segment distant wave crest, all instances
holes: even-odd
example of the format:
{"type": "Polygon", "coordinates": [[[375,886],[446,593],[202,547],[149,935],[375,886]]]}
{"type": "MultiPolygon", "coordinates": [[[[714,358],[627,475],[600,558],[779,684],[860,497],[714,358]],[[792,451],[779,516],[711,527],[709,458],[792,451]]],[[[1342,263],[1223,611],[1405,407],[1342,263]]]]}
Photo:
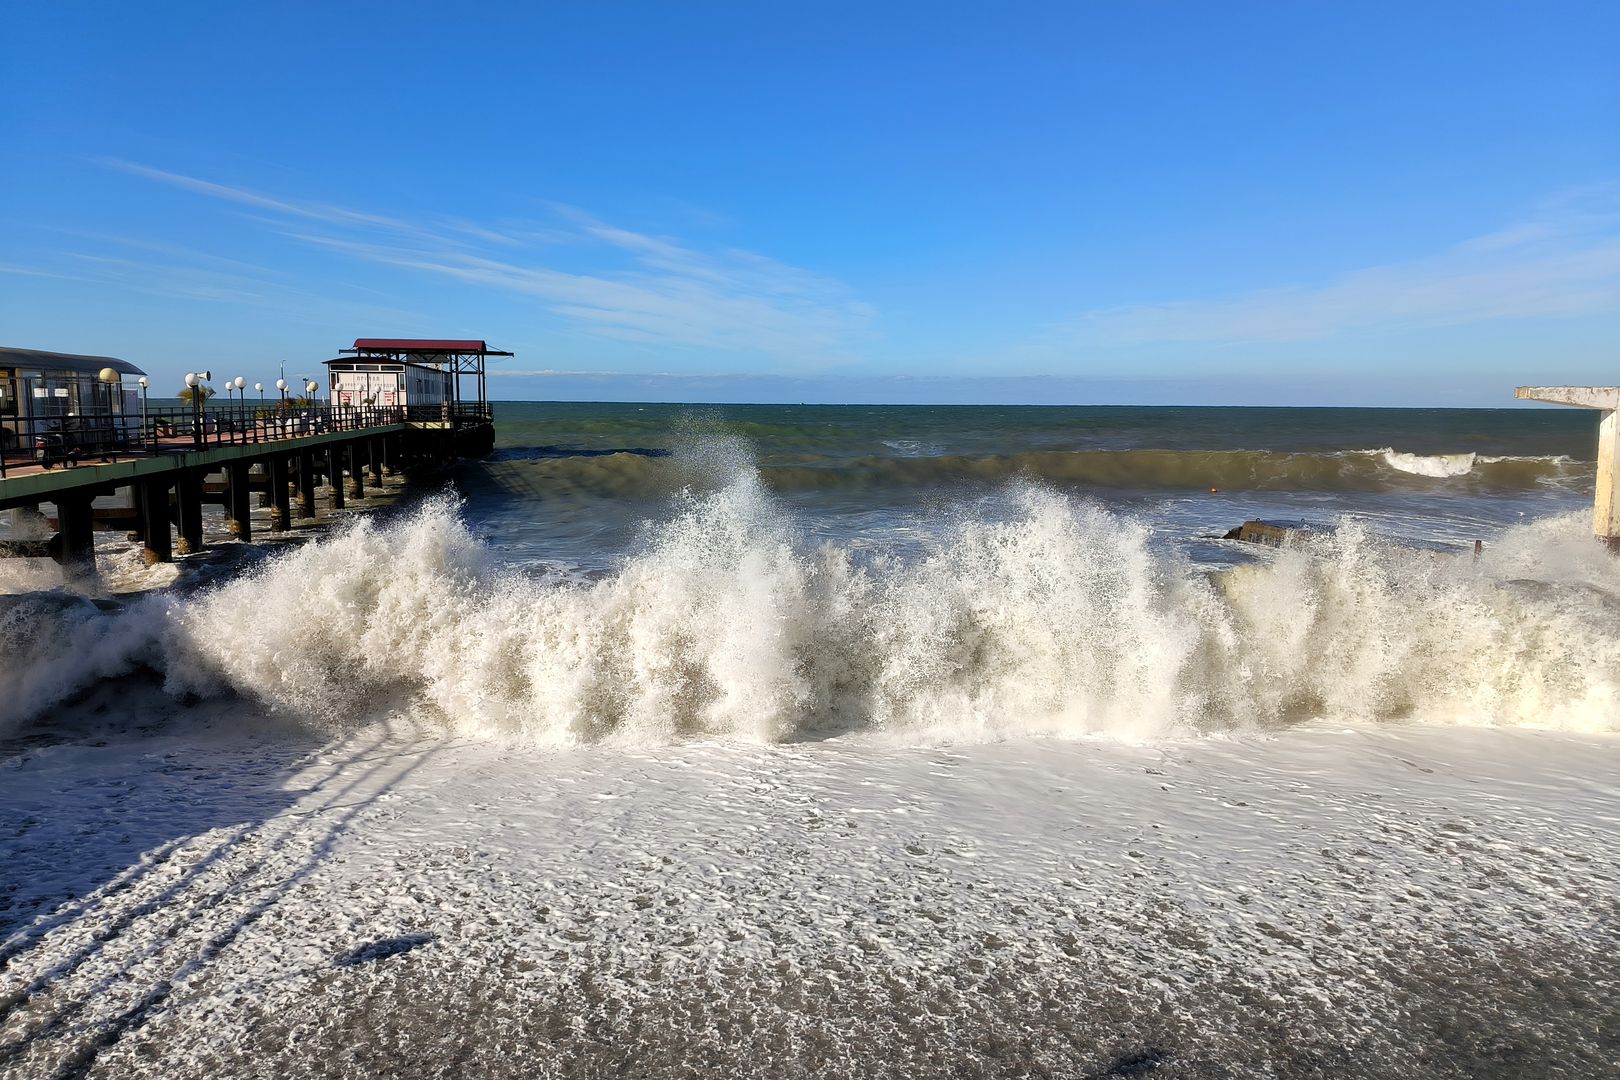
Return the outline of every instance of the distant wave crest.
{"type": "MultiPolygon", "coordinates": [[[[1393,449],[1385,449],[1380,452],[1385,463],[1398,471],[1415,475],[1436,478],[1442,478],[1466,475],[1474,469],[1477,455],[1473,453],[1434,455],[1424,455],[1400,452],[1393,449]]],[[[1505,459],[1492,459],[1499,462],[1505,459]]]]}
{"type": "MultiPolygon", "coordinates": [[[[975,455],[933,453],[934,448],[905,447],[892,454],[838,460],[808,455],[758,466],[759,480],[771,490],[900,489],[947,485],[993,486],[1016,481],[1029,481],[1070,491],[1123,489],[1172,491],[1183,490],[1370,492],[1432,489],[1436,484],[1466,484],[1471,491],[1523,491],[1549,484],[1590,484],[1593,467],[1561,456],[1493,457],[1470,453],[1423,455],[1388,448],[1324,453],[1288,453],[1269,451],[1097,450],[975,455]]],[[[526,491],[543,483],[550,493],[650,497],[669,494],[694,483],[693,469],[683,456],[657,457],[629,452],[505,460],[486,465],[495,483],[526,491]]]]}

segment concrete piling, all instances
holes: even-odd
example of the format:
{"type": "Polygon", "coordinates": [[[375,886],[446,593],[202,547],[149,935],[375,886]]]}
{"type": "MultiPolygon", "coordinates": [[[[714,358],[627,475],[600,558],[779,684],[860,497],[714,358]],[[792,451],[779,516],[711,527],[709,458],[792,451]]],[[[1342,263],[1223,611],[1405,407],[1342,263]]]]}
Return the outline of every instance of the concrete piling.
{"type": "Polygon", "coordinates": [[[1597,457],[1597,479],[1594,490],[1593,534],[1620,552],[1620,386],[1600,387],[1562,387],[1528,386],[1515,388],[1515,397],[1521,400],[1533,400],[1599,410],[1601,415],[1597,457]]]}
{"type": "Polygon", "coordinates": [[[297,455],[297,481],[298,495],[297,506],[299,519],[310,519],[316,517],[315,484],[315,459],[313,453],[306,451],[297,455]]]}
{"type": "Polygon", "coordinates": [[[327,495],[329,506],[335,510],[343,510],[345,503],[343,473],[341,461],[342,456],[338,448],[330,446],[324,450],[323,468],[327,487],[327,495]]]}
{"type": "Polygon", "coordinates": [[[269,458],[268,467],[270,479],[271,508],[270,527],[271,531],[286,531],[291,524],[290,483],[288,460],[285,456],[279,454],[269,458]]]}
{"type": "Polygon", "coordinates": [[[364,484],[362,464],[362,458],[358,442],[349,442],[345,448],[345,456],[347,460],[351,496],[356,499],[364,498],[364,484]]]}
{"type": "Polygon", "coordinates": [[[153,479],[140,484],[138,488],[137,503],[142,521],[143,543],[143,558],[148,565],[172,560],[173,552],[169,506],[169,484],[167,480],[153,479]]]}
{"type": "Polygon", "coordinates": [[[179,531],[178,554],[185,555],[201,552],[203,544],[203,477],[199,470],[183,470],[176,477],[176,495],[179,531]]]}
{"type": "Polygon", "coordinates": [[[233,537],[245,542],[251,540],[252,530],[250,508],[250,465],[245,463],[234,463],[227,467],[227,529],[233,537]]]}
{"type": "Polygon", "coordinates": [[[95,569],[92,500],[91,494],[74,492],[60,496],[57,504],[58,530],[54,554],[68,576],[92,575],[95,569]]]}

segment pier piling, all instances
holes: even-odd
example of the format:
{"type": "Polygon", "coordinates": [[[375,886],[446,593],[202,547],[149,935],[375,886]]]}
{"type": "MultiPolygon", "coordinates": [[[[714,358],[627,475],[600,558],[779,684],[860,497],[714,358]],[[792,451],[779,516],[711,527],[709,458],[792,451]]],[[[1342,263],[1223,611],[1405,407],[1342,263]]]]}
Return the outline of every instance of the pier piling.
{"type": "Polygon", "coordinates": [[[252,531],[250,510],[251,466],[246,462],[230,464],[227,468],[227,529],[233,537],[245,542],[251,540],[252,531]]]}
{"type": "Polygon", "coordinates": [[[342,510],[345,505],[343,473],[341,461],[342,455],[338,448],[329,446],[324,452],[323,468],[327,486],[328,505],[335,510],[342,510]]]}
{"type": "Polygon", "coordinates": [[[1600,410],[1599,436],[1593,522],[1594,534],[1616,551],[1620,551],[1620,387],[1560,387],[1526,386],[1515,389],[1516,399],[1533,400],[1600,410]]]}
{"type": "Polygon", "coordinates": [[[310,519],[316,517],[315,485],[315,455],[308,451],[303,451],[297,457],[298,513],[299,519],[310,519]]]}
{"type": "Polygon", "coordinates": [[[59,528],[57,539],[57,557],[67,575],[74,576],[95,573],[92,499],[90,494],[75,492],[60,496],[56,506],[59,528]]]}
{"type": "Polygon", "coordinates": [[[169,486],[167,480],[153,479],[140,484],[137,489],[137,504],[141,517],[143,538],[143,557],[148,565],[172,560],[173,554],[169,505],[169,486]]]}
{"type": "Polygon", "coordinates": [[[356,499],[364,498],[364,485],[361,455],[358,442],[349,442],[345,449],[349,476],[350,490],[349,494],[356,499]]]}
{"type": "Polygon", "coordinates": [[[270,527],[272,531],[286,531],[291,524],[290,481],[287,456],[277,454],[269,459],[268,468],[270,478],[271,510],[270,527]]]}
{"type": "Polygon", "coordinates": [[[176,491],[179,529],[180,535],[177,550],[182,556],[201,552],[203,544],[203,485],[201,472],[197,470],[184,470],[177,474],[176,491]]]}

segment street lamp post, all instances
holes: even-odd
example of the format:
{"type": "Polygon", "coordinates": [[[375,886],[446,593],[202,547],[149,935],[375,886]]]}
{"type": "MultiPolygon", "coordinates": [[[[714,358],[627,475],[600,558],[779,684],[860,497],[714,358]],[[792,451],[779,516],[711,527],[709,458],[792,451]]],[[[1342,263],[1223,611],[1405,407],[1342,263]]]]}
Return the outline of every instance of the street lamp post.
{"type": "MultiPolygon", "coordinates": [[[[137,381],[141,395],[141,426],[143,443],[145,441],[148,428],[147,423],[147,396],[149,385],[148,377],[141,375],[137,381]]],[[[155,436],[153,442],[155,452],[155,436]]]]}
{"type": "Polygon", "coordinates": [[[98,380],[106,388],[108,417],[108,427],[102,442],[101,461],[107,461],[110,449],[118,440],[118,424],[114,398],[115,392],[114,388],[122,384],[119,372],[111,367],[105,367],[98,372],[98,380]]]}
{"type": "Polygon", "coordinates": [[[231,432],[231,440],[234,444],[239,439],[237,432],[243,430],[241,406],[245,404],[245,379],[239,376],[234,379],[227,379],[226,384],[228,401],[233,390],[236,395],[235,403],[238,407],[234,415],[227,419],[227,430],[231,432]]]}
{"type": "Polygon", "coordinates": [[[288,388],[288,384],[284,378],[278,378],[274,384],[280,393],[282,406],[285,406],[286,400],[286,392],[288,388]]]}
{"type": "Polygon", "coordinates": [[[194,371],[185,375],[184,382],[190,393],[193,412],[193,435],[194,443],[199,449],[202,445],[202,431],[200,411],[198,407],[198,376],[194,371]]]}
{"type": "Polygon", "coordinates": [[[204,447],[205,441],[203,423],[203,411],[204,383],[211,379],[211,371],[187,373],[184,379],[186,386],[190,389],[194,416],[194,440],[198,448],[204,447]]]}

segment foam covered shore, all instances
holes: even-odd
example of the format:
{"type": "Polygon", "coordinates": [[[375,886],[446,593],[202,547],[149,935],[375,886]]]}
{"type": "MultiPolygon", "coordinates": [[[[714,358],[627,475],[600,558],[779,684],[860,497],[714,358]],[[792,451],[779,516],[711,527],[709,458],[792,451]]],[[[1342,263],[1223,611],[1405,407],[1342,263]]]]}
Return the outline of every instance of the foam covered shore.
{"type": "MultiPolygon", "coordinates": [[[[1616,958],[1620,764],[1611,737],[1465,728],[1299,728],[1280,735],[1171,740],[1152,746],[1024,739],[956,748],[899,748],[858,735],[785,747],[703,743],[663,749],[546,751],[505,739],[455,739],[402,715],[356,725],[338,741],[300,736],[270,720],[200,705],[185,728],[118,733],[37,748],[1,762],[0,1076],[271,1077],[824,1076],[1497,1077],[1606,1075],[1620,1053],[1620,958],[1616,958]]],[[[162,698],[123,694],[120,705],[133,728],[167,713],[162,698]]]]}

